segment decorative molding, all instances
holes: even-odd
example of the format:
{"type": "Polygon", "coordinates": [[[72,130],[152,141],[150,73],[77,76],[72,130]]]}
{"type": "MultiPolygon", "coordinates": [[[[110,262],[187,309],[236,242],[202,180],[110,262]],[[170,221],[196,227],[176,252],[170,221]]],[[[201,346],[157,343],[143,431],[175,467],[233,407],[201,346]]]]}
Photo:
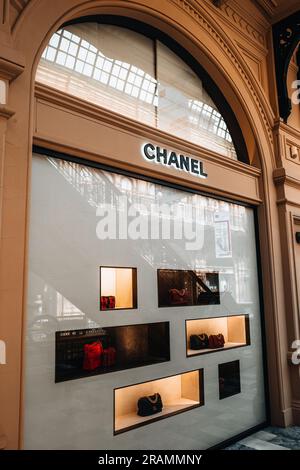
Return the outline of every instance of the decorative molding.
{"type": "Polygon", "coordinates": [[[239,30],[241,32],[245,34],[250,38],[265,48],[266,44],[265,37],[263,33],[253,26],[250,22],[246,20],[245,16],[242,16],[237,10],[237,9],[232,7],[232,4],[226,3],[222,4],[220,9],[225,14],[232,24],[234,24],[239,30]]]}
{"type": "Polygon", "coordinates": [[[226,167],[237,172],[242,172],[245,174],[258,178],[261,174],[261,170],[248,164],[223,156],[180,138],[158,129],[151,127],[127,117],[93,104],[71,95],[62,92],[36,82],[35,89],[35,96],[37,100],[82,116],[122,130],[122,131],[141,136],[151,138],[172,147],[184,150],[210,161],[226,167]]]}
{"type": "Polygon", "coordinates": [[[30,2],[32,0],[9,0],[10,4],[10,18],[11,28],[12,30],[15,26],[19,18],[22,14],[25,9],[30,2]]]}
{"type": "Polygon", "coordinates": [[[274,138],[277,144],[277,148],[278,166],[284,166],[288,164],[283,161],[287,160],[295,164],[300,165],[300,132],[284,123],[281,119],[276,120],[273,130],[274,134],[274,138]]]}
{"type": "Polygon", "coordinates": [[[273,147],[273,140],[272,127],[274,119],[274,115],[271,107],[265,96],[262,92],[259,84],[255,77],[251,79],[253,74],[245,70],[244,66],[238,58],[239,54],[235,54],[232,50],[232,45],[228,43],[226,36],[219,32],[212,26],[212,22],[207,18],[205,18],[205,14],[196,0],[170,0],[183,10],[199,24],[213,37],[230,59],[241,76],[244,80],[254,99],[264,123],[271,146],[273,147]],[[264,107],[262,104],[263,101],[264,107]]]}
{"type": "Polygon", "coordinates": [[[225,3],[226,3],[227,0],[212,0],[212,2],[215,6],[219,8],[225,3]]]}
{"type": "Polygon", "coordinates": [[[19,14],[22,13],[23,9],[26,7],[30,0],[10,0],[11,7],[15,9],[19,14]]]}
{"type": "MultiPolygon", "coordinates": [[[[296,189],[300,190],[300,180],[296,178],[294,178],[286,174],[286,169],[282,167],[278,168],[273,171],[273,180],[276,186],[280,186],[285,185],[296,188],[296,189]]],[[[299,204],[297,205],[300,205],[300,201],[299,204]]]]}
{"type": "Polygon", "coordinates": [[[0,106],[0,118],[3,118],[7,120],[11,118],[15,113],[16,112],[5,106],[0,106]]]}
{"type": "Polygon", "coordinates": [[[262,57],[257,54],[254,54],[253,51],[240,42],[236,42],[239,48],[243,54],[246,61],[251,68],[254,74],[261,84],[263,84],[263,80],[262,61],[263,61],[262,57]]]}
{"type": "Polygon", "coordinates": [[[9,81],[11,81],[18,77],[24,70],[24,64],[20,64],[7,60],[2,57],[0,57],[0,77],[9,81]]]}
{"type": "Polygon", "coordinates": [[[278,6],[278,5],[277,1],[273,0],[253,0],[254,4],[258,4],[270,18],[274,15],[278,6]]]}
{"type": "Polygon", "coordinates": [[[300,143],[300,129],[298,130],[290,126],[285,123],[280,119],[277,119],[274,124],[273,130],[276,132],[280,132],[281,131],[287,134],[288,134],[299,141],[300,143]]]}

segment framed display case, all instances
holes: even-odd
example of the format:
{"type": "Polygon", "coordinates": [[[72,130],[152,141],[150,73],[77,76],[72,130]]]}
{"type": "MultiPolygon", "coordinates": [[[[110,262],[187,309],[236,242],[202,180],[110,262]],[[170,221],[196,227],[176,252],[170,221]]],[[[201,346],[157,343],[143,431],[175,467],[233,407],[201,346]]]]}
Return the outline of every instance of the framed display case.
{"type": "Polygon", "coordinates": [[[114,389],[114,435],[119,434],[154,422],[204,405],[204,378],[203,369],[202,369],[153,380],[120,388],[114,389]],[[162,404],[161,411],[157,411],[153,414],[146,416],[138,416],[139,399],[154,401],[152,400],[159,394],[162,404]]]}
{"type": "Polygon", "coordinates": [[[170,360],[169,322],[151,323],[91,329],[62,331],[56,333],[55,383],[126,369],[164,362],[170,360]]]}
{"type": "Polygon", "coordinates": [[[219,383],[219,400],[224,399],[237,394],[241,393],[240,370],[240,364],[239,360],[223,363],[218,365],[219,383]]]}
{"type": "Polygon", "coordinates": [[[157,269],[158,287],[158,307],[167,307],[190,306],[199,305],[220,304],[219,281],[219,273],[215,272],[206,272],[202,270],[157,269]]]}
{"type": "Polygon", "coordinates": [[[137,269],[132,267],[123,267],[101,266],[100,269],[100,311],[108,310],[137,309],[137,269]]]}
{"type": "Polygon", "coordinates": [[[209,353],[213,352],[242,347],[250,345],[250,330],[249,315],[235,315],[219,317],[195,319],[186,320],[186,351],[187,357],[209,353]],[[211,335],[216,336],[222,335],[224,339],[224,343],[223,346],[213,347],[213,341],[209,341],[211,335]]]}

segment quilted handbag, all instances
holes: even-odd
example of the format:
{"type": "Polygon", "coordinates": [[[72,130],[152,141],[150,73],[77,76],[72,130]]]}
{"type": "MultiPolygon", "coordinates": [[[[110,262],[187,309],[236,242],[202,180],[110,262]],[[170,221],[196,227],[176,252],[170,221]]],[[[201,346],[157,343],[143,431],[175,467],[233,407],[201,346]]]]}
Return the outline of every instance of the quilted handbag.
{"type": "Polygon", "coordinates": [[[103,310],[115,309],[115,297],[113,296],[101,296],[100,303],[100,309],[103,310]]]}
{"type": "Polygon", "coordinates": [[[220,348],[224,347],[225,341],[223,334],[219,334],[215,335],[210,335],[209,338],[209,348],[215,349],[216,348],[220,348]]]}
{"type": "Polygon", "coordinates": [[[154,414],[158,413],[162,411],[163,405],[161,397],[159,393],[155,393],[154,395],[141,397],[138,401],[138,410],[137,414],[140,416],[150,416],[154,414]]]}
{"type": "Polygon", "coordinates": [[[208,335],[204,333],[204,334],[195,335],[191,335],[190,338],[190,349],[194,350],[198,350],[202,349],[209,348],[209,340],[208,335]]]}
{"type": "Polygon", "coordinates": [[[179,289],[173,288],[169,290],[169,297],[171,305],[184,305],[188,303],[189,299],[188,293],[187,293],[186,289],[179,289]]]}
{"type": "Polygon", "coordinates": [[[92,343],[84,345],[84,354],[83,369],[89,371],[89,370],[93,370],[101,366],[101,357],[103,352],[103,348],[101,342],[97,341],[92,343]]]}
{"type": "Polygon", "coordinates": [[[111,367],[115,365],[116,361],[116,349],[113,347],[109,347],[103,350],[102,359],[102,365],[105,367],[111,367]]]}

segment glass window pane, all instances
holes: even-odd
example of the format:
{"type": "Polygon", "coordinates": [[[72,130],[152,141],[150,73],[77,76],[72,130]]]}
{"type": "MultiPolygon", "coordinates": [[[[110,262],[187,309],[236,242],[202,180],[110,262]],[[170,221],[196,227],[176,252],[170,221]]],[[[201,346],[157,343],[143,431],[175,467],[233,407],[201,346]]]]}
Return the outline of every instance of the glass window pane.
{"type": "Polygon", "coordinates": [[[98,105],[165,131],[224,156],[236,159],[237,157],[231,136],[223,117],[202,85],[202,82],[189,66],[167,47],[158,41],[156,49],[156,68],[154,54],[153,40],[133,31],[116,26],[93,23],[81,23],[68,26],[54,34],[43,54],[37,71],[36,80],[40,82],[98,105]]]}
{"type": "Polygon", "coordinates": [[[70,26],[57,32],[51,40],[51,45],[41,59],[37,72],[36,80],[49,86],[54,86],[60,90],[150,125],[155,126],[155,102],[156,82],[154,68],[154,54],[153,41],[135,32],[119,27],[94,23],[84,23],[70,26]],[[148,89],[142,81],[147,74],[147,82],[152,82],[152,88],[148,89]],[[148,92],[147,96],[140,97],[141,87],[148,92]],[[134,88],[129,91],[128,84],[135,84],[134,88]]]}
{"type": "MultiPolygon", "coordinates": [[[[160,433],[158,441],[154,423],[138,442],[152,450],[164,437],[166,446],[178,445],[178,436],[185,435],[187,446],[192,442],[200,448],[211,446],[265,421],[263,351],[255,234],[255,216],[251,208],[132,177],[113,173],[56,158],[34,155],[32,163],[27,311],[25,328],[26,356],[24,374],[25,382],[24,449],[52,449],[99,448],[110,448],[116,445],[111,429],[114,414],[113,393],[115,388],[163,376],[162,365],[152,365],[153,373],[145,367],[122,373],[116,371],[96,380],[85,378],[55,385],[55,340],[57,332],[72,332],[128,325],[119,343],[113,343],[122,362],[134,358],[147,357],[143,330],[136,336],[131,334],[132,325],[166,321],[171,325],[172,375],[188,369],[205,368],[206,411],[200,415],[198,410],[191,411],[190,426],[180,419],[175,423],[177,432],[160,433]],[[166,203],[169,208],[181,208],[180,220],[183,227],[184,238],[174,236],[175,219],[169,218],[171,237],[163,237],[162,225],[167,218],[161,219],[157,233],[147,230],[149,236],[143,237],[138,227],[139,237],[132,237],[133,231],[121,239],[112,237],[98,238],[97,227],[106,217],[97,211],[98,206],[116,208],[118,224],[131,207],[143,206],[143,211],[135,216],[157,226],[153,216],[153,205],[157,213],[165,214],[166,203]],[[117,289],[117,276],[106,277],[106,286],[100,285],[99,266],[137,268],[137,310],[100,313],[99,297],[115,295],[115,306],[122,306],[117,289]],[[205,355],[197,359],[186,359],[186,334],[222,334],[226,342],[246,343],[244,315],[249,318],[251,345],[205,355]],[[167,301],[177,302],[182,296],[194,292],[203,304],[158,308],[158,270],[164,270],[167,301]],[[217,297],[219,303],[205,304],[204,285],[210,297],[217,297]],[[120,207],[120,195],[128,198],[128,210],[120,207]],[[192,240],[190,229],[185,232],[190,217],[194,217],[192,240]],[[185,272],[197,272],[197,283],[194,274],[188,281],[185,272]],[[228,384],[236,396],[227,399],[228,384]],[[239,370],[229,362],[240,360],[239,370]],[[185,321],[193,319],[194,331],[191,323],[185,321]],[[240,376],[241,390],[237,387],[240,376]],[[188,249],[186,243],[195,244],[188,249]]],[[[81,348],[60,350],[56,357],[63,357],[63,370],[66,375],[79,370],[84,373],[81,348]]],[[[170,342],[158,333],[151,343],[163,346],[170,342]]],[[[129,447],[134,440],[127,440],[122,447],[129,447]]],[[[159,361],[164,355],[158,354],[153,356],[159,361]]],[[[134,398],[146,395],[144,391],[134,398]]],[[[122,294],[127,296],[128,286],[122,294]]]]}
{"type": "Polygon", "coordinates": [[[226,125],[224,120],[209,96],[203,87],[201,81],[185,62],[184,62],[166,46],[158,42],[157,49],[158,98],[158,127],[161,129],[213,151],[231,158],[237,158],[235,150],[226,125]],[[224,131],[220,132],[221,127],[224,131]]]}

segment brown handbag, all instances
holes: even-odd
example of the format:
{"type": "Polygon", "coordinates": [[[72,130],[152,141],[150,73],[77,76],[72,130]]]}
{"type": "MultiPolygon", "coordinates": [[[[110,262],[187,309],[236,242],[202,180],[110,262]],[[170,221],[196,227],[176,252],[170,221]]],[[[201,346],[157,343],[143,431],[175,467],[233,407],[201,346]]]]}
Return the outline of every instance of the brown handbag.
{"type": "Polygon", "coordinates": [[[189,300],[189,296],[185,288],[181,289],[179,289],[173,288],[169,290],[169,296],[170,304],[173,305],[185,305],[187,304],[189,300]]]}
{"type": "Polygon", "coordinates": [[[210,335],[209,338],[209,348],[214,349],[216,348],[220,348],[224,347],[225,341],[223,334],[219,334],[215,335],[210,335]]]}

